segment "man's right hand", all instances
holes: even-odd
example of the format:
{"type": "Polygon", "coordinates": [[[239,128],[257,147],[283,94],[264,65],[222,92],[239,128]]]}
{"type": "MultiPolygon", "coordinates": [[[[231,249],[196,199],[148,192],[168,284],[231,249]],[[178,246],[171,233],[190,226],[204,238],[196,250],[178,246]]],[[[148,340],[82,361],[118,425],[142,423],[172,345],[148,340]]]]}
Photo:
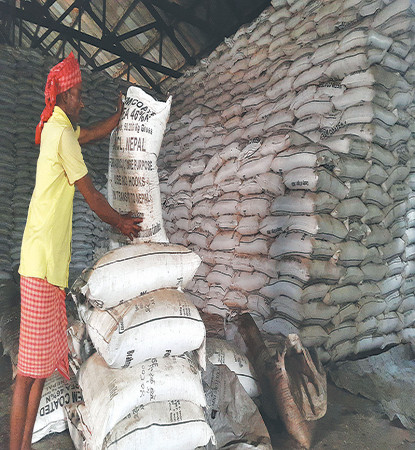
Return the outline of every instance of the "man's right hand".
{"type": "Polygon", "coordinates": [[[138,236],[138,234],[141,230],[141,226],[139,224],[143,221],[143,217],[132,217],[131,211],[130,213],[120,215],[120,219],[116,227],[122,234],[126,236],[131,240],[138,236]]]}

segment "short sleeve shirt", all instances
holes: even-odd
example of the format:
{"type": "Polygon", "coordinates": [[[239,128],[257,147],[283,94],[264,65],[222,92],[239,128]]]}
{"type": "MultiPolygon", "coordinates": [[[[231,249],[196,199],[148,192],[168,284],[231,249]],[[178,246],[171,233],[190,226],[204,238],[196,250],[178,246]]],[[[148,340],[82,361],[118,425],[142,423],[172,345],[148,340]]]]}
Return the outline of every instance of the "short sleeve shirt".
{"type": "Polygon", "coordinates": [[[24,276],[47,279],[49,283],[61,287],[67,287],[68,283],[71,250],[74,183],[88,173],[78,141],[80,127],[74,130],[69,119],[61,108],[55,106],[52,116],[44,126],[41,137],[40,151],[37,166],[35,187],[32,196],[22,243],[19,273],[24,276]]]}

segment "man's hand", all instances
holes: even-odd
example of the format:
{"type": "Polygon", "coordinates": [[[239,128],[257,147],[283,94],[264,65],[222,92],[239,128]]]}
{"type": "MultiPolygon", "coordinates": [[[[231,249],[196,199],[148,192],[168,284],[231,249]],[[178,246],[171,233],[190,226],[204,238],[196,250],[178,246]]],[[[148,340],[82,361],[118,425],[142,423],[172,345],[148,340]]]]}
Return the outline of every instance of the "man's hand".
{"type": "Polygon", "coordinates": [[[139,231],[141,230],[141,226],[139,224],[143,221],[143,217],[132,217],[131,213],[120,215],[120,219],[116,227],[122,234],[126,236],[131,240],[138,236],[139,231]]]}
{"type": "Polygon", "coordinates": [[[90,207],[98,216],[103,221],[118,229],[123,234],[127,236],[132,240],[136,237],[141,229],[139,225],[144,219],[141,217],[132,217],[131,213],[123,215],[120,214],[110,206],[107,200],[100,192],[96,190],[89,175],[86,175],[75,182],[76,186],[83,196],[90,207]]]}

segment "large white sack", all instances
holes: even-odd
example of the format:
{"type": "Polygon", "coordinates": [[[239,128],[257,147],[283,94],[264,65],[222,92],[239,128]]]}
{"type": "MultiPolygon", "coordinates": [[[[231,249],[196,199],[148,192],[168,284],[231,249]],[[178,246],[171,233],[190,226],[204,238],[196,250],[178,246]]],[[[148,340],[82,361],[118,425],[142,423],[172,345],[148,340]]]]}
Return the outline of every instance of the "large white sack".
{"type": "Polygon", "coordinates": [[[356,218],[360,218],[366,215],[368,211],[367,207],[364,204],[359,198],[353,196],[353,198],[342,200],[331,213],[332,216],[339,219],[356,218]]]}
{"type": "Polygon", "coordinates": [[[323,130],[321,137],[322,143],[326,143],[323,141],[331,136],[339,137],[345,135],[354,135],[359,138],[368,142],[373,142],[380,145],[385,146],[389,145],[391,137],[390,127],[381,125],[381,123],[375,122],[371,122],[373,123],[344,125],[340,126],[334,126],[331,128],[323,130]]]}
{"type": "Polygon", "coordinates": [[[324,145],[328,147],[332,150],[339,153],[349,154],[351,156],[361,158],[365,158],[369,151],[370,147],[370,143],[358,137],[353,135],[342,134],[334,137],[329,137],[324,140],[324,145]]]}
{"type": "MultiPolygon", "coordinates": [[[[158,176],[157,159],[166,126],[170,113],[171,97],[165,102],[157,101],[136,86],[129,86],[126,96],[123,113],[118,126],[111,134],[108,176],[108,195],[109,203],[120,213],[132,212],[133,216],[143,217],[139,236],[134,239],[135,243],[144,241],[167,242],[162,220],[161,201],[158,176]]],[[[112,245],[116,247],[125,242],[125,238],[118,233],[112,237],[112,245]]]]}
{"type": "Polygon", "coordinates": [[[65,414],[67,418],[69,433],[76,450],[93,450],[93,443],[90,428],[90,419],[85,405],[82,401],[77,403],[65,406],[65,414]]]}
{"type": "Polygon", "coordinates": [[[353,179],[355,180],[350,180],[345,182],[345,184],[348,189],[348,198],[359,197],[362,195],[368,186],[368,183],[364,180],[359,180],[353,179]]]}
{"type": "Polygon", "coordinates": [[[269,256],[278,259],[289,256],[297,256],[310,257],[318,259],[328,259],[333,256],[337,249],[335,245],[329,241],[317,239],[302,233],[284,233],[277,237],[272,244],[269,250],[269,256]]]}
{"type": "MultiPolygon", "coordinates": [[[[206,446],[210,441],[215,442],[213,431],[207,423],[203,409],[199,405],[183,400],[170,400],[168,401],[151,403],[134,407],[107,435],[102,446],[102,450],[139,450],[143,449],[152,450],[193,450],[197,448],[206,446]]],[[[101,446],[96,449],[101,450],[101,446]]]]}
{"type": "Polygon", "coordinates": [[[339,279],[343,276],[345,269],[334,262],[333,258],[328,261],[322,261],[299,257],[289,257],[278,260],[277,271],[281,276],[288,276],[296,279],[302,282],[308,282],[310,281],[317,282],[338,283],[339,279]]]}
{"type": "Polygon", "coordinates": [[[294,169],[283,175],[283,180],[286,187],[292,190],[306,190],[314,192],[319,192],[321,191],[326,192],[340,199],[344,199],[346,196],[348,191],[346,186],[342,182],[342,181],[325,169],[308,168],[304,167],[300,168],[294,169]]]}
{"type": "Polygon", "coordinates": [[[205,354],[204,350],[205,328],[198,311],[192,302],[188,301],[183,293],[175,289],[160,289],[139,297],[108,310],[100,310],[93,308],[84,316],[87,326],[88,333],[96,349],[111,368],[125,368],[133,366],[146,359],[174,355],[180,355],[188,351],[200,349],[200,365],[205,368],[205,354]]]}
{"type": "Polygon", "coordinates": [[[347,303],[357,302],[361,297],[362,293],[357,286],[350,285],[343,286],[337,287],[328,292],[324,298],[323,302],[328,305],[337,305],[347,303]]]}
{"type": "Polygon", "coordinates": [[[140,243],[142,244],[129,245],[113,250],[104,255],[92,268],[89,272],[85,274],[86,283],[80,290],[96,308],[103,309],[111,308],[140,295],[160,288],[180,288],[185,287],[193,277],[201,261],[200,257],[189,249],[177,244],[149,243],[140,243]]]}
{"type": "Polygon", "coordinates": [[[325,75],[326,75],[330,78],[343,78],[347,75],[351,73],[365,70],[370,66],[368,59],[365,49],[361,47],[358,47],[339,55],[333,59],[328,67],[325,71],[325,75]]]}
{"type": "Polygon", "coordinates": [[[63,431],[68,428],[66,414],[65,416],[64,407],[83,400],[81,390],[74,376],[70,381],[65,380],[56,370],[53,375],[46,380],[42,393],[33,431],[32,440],[33,444],[49,434],[63,431]]]}
{"type": "Polygon", "coordinates": [[[330,331],[328,338],[325,344],[326,349],[331,348],[342,342],[354,340],[352,339],[357,336],[357,332],[356,325],[354,321],[347,321],[342,323],[337,327],[330,331]]]}
{"type": "Polygon", "coordinates": [[[313,235],[317,238],[326,240],[337,243],[346,238],[348,231],[344,224],[339,220],[327,214],[318,215],[290,216],[287,227],[287,231],[294,232],[303,232],[307,234],[313,235]]]}
{"type": "Polygon", "coordinates": [[[271,136],[267,137],[263,142],[260,148],[260,153],[263,155],[274,154],[274,155],[290,147],[291,145],[296,146],[300,146],[304,144],[308,144],[313,142],[304,136],[290,129],[282,129],[277,131],[271,136]]]}
{"type": "Polygon", "coordinates": [[[336,109],[343,110],[352,106],[358,105],[362,102],[372,102],[376,95],[377,91],[373,86],[363,86],[345,90],[344,95],[333,97],[332,102],[336,109]]]}
{"type": "Polygon", "coordinates": [[[256,374],[247,357],[234,345],[232,343],[222,339],[214,338],[207,338],[206,343],[206,352],[207,358],[212,364],[216,365],[225,364],[230,370],[236,374],[240,382],[249,396],[251,397],[257,397],[260,393],[256,374]]]}
{"type": "Polygon", "coordinates": [[[324,147],[316,144],[311,144],[309,145],[305,145],[298,147],[292,147],[279,153],[273,160],[271,166],[271,170],[281,175],[281,176],[291,170],[300,168],[301,167],[307,167],[312,168],[324,165],[332,165],[338,162],[339,157],[324,147]]]}
{"type": "Polygon", "coordinates": [[[96,353],[88,359],[79,372],[79,381],[91,422],[91,431],[96,448],[100,448],[107,433],[137,405],[159,401],[178,400],[188,400],[202,407],[206,407],[206,401],[203,390],[199,370],[190,358],[186,356],[149,359],[136,366],[125,369],[110,369],[100,355],[96,353]]]}
{"type": "Polygon", "coordinates": [[[366,174],[370,167],[370,163],[364,160],[358,158],[354,157],[342,156],[336,165],[333,169],[335,175],[342,179],[354,179],[358,180],[363,178],[366,174]]]}
{"type": "Polygon", "coordinates": [[[282,195],[275,198],[271,205],[271,212],[275,215],[303,215],[317,213],[330,213],[340,201],[336,197],[326,192],[320,192],[316,193],[305,191],[293,191],[286,195],[282,195]]]}

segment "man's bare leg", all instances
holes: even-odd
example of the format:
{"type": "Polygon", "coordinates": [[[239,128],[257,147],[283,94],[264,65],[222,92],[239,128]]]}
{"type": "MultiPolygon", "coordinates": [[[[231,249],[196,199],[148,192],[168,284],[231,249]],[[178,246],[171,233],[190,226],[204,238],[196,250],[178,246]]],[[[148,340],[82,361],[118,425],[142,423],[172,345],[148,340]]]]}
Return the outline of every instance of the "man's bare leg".
{"type": "Polygon", "coordinates": [[[19,450],[31,448],[31,436],[44,383],[45,379],[36,379],[18,374],[17,373],[13,396],[10,417],[10,450],[19,450]],[[28,447],[22,447],[24,438],[27,442],[28,438],[30,442],[25,444],[28,447]],[[30,439],[28,434],[30,431],[30,439]]]}
{"type": "Polygon", "coordinates": [[[24,431],[22,445],[21,450],[31,450],[32,435],[35,422],[43,389],[45,383],[45,379],[36,379],[32,385],[30,392],[28,405],[27,410],[25,426],[24,431]]]}

